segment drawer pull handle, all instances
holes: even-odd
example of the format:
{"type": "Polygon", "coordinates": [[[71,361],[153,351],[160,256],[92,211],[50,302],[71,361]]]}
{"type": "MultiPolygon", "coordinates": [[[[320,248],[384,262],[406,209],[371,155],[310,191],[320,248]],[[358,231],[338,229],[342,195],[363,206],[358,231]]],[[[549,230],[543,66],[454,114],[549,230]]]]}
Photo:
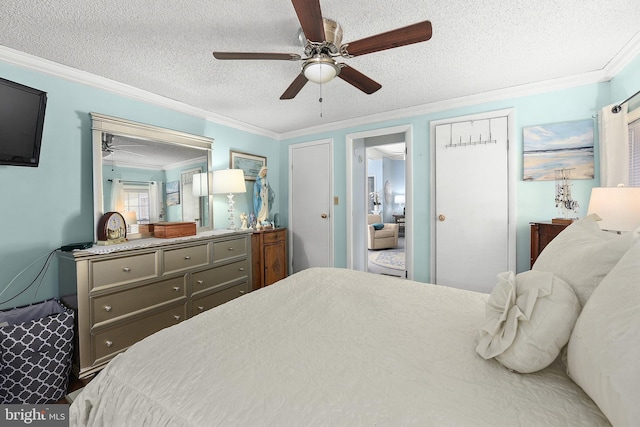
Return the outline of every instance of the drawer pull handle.
{"type": "Polygon", "coordinates": [[[197,280],[197,284],[201,285],[205,282],[203,280],[197,280]]]}
{"type": "Polygon", "coordinates": [[[122,270],[127,273],[131,271],[131,268],[129,267],[124,267],[122,270]]]}
{"type": "Polygon", "coordinates": [[[112,308],[111,306],[107,305],[105,305],[104,308],[105,311],[110,312],[111,312],[112,308]]]}
{"type": "Polygon", "coordinates": [[[179,321],[181,317],[180,315],[174,315],[175,320],[179,321]]]}
{"type": "Polygon", "coordinates": [[[239,270],[239,271],[243,271],[246,269],[244,267],[240,267],[239,270]]]}
{"type": "Polygon", "coordinates": [[[202,306],[198,306],[198,310],[203,311],[204,311],[204,307],[202,306]]]}
{"type": "Polygon", "coordinates": [[[181,288],[179,286],[175,286],[174,285],[173,290],[177,292],[180,291],[181,288]]]}
{"type": "Polygon", "coordinates": [[[228,250],[228,251],[232,251],[235,249],[233,247],[229,247],[228,250]]]}
{"type": "Polygon", "coordinates": [[[108,340],[105,343],[106,347],[112,347],[113,343],[112,341],[108,340]]]}
{"type": "Polygon", "coordinates": [[[187,255],[187,256],[184,257],[185,260],[190,260],[191,258],[191,257],[187,255]]]}
{"type": "Polygon", "coordinates": [[[243,290],[241,290],[239,291],[240,295],[244,295],[245,293],[245,291],[243,290]]]}

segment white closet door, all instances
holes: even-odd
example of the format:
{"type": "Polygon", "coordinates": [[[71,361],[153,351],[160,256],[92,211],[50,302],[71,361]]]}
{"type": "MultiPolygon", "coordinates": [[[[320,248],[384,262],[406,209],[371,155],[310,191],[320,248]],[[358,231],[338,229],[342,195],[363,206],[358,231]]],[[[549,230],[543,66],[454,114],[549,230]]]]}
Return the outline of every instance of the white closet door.
{"type": "Polygon", "coordinates": [[[489,119],[457,122],[436,125],[435,134],[435,282],[439,284],[490,293],[496,283],[496,274],[509,270],[509,203],[508,122],[506,117],[489,119]]]}

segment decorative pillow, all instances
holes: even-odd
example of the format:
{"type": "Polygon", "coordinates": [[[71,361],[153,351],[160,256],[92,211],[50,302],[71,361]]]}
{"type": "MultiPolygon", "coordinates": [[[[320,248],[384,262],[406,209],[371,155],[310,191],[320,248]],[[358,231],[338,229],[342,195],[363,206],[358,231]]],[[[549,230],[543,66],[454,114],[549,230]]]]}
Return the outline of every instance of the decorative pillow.
{"type": "Polygon", "coordinates": [[[594,292],[582,311],[573,331],[568,346],[568,374],[594,401],[614,426],[640,426],[640,243],[636,243],[602,281],[594,292]]]}
{"type": "Polygon", "coordinates": [[[574,290],[582,306],[586,303],[591,294],[600,282],[638,238],[638,230],[621,235],[601,231],[593,214],[570,225],[548,244],[537,259],[531,270],[551,272],[567,282],[574,290]]]}
{"type": "Polygon", "coordinates": [[[481,335],[476,350],[483,358],[487,359],[495,357],[501,364],[509,369],[522,373],[531,373],[545,368],[555,360],[563,346],[567,343],[581,308],[575,293],[565,281],[548,272],[528,271],[515,276],[512,271],[498,274],[498,283],[489,298],[486,309],[486,319],[481,329],[481,335]]]}
{"type": "Polygon", "coordinates": [[[375,230],[380,230],[384,228],[384,224],[380,223],[374,223],[372,224],[371,224],[375,230]]]}

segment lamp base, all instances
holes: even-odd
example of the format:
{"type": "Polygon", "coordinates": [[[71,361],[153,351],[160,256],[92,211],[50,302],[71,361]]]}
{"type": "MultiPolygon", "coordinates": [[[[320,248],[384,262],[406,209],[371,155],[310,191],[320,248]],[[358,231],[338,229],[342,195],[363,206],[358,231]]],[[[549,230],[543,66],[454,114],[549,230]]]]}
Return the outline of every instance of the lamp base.
{"type": "Polygon", "coordinates": [[[235,223],[234,208],[234,201],[233,199],[234,195],[233,193],[229,193],[228,195],[227,193],[228,203],[228,208],[229,218],[228,216],[229,224],[227,228],[229,230],[237,231],[237,227],[235,223]]]}

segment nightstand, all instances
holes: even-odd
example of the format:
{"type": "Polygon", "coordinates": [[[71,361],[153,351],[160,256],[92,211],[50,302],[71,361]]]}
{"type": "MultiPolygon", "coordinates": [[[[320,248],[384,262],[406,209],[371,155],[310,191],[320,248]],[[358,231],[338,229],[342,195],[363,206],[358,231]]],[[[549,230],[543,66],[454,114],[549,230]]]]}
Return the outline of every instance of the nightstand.
{"type": "Polygon", "coordinates": [[[275,228],[266,230],[254,231],[251,238],[252,246],[252,258],[253,290],[267,286],[286,277],[287,275],[286,228],[275,228]]]}
{"type": "Polygon", "coordinates": [[[554,223],[550,222],[530,222],[531,231],[530,267],[532,267],[537,258],[545,247],[562,231],[570,224],[560,224],[554,223]]]}

